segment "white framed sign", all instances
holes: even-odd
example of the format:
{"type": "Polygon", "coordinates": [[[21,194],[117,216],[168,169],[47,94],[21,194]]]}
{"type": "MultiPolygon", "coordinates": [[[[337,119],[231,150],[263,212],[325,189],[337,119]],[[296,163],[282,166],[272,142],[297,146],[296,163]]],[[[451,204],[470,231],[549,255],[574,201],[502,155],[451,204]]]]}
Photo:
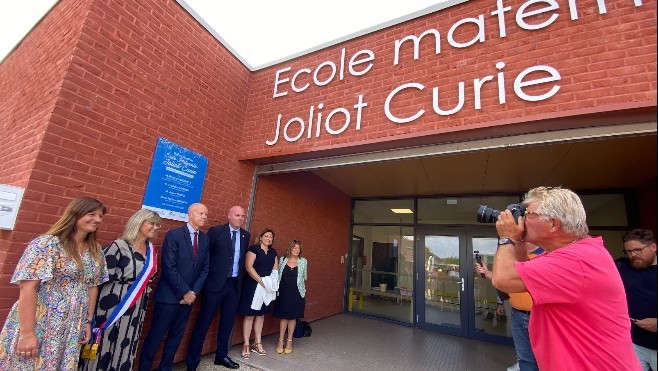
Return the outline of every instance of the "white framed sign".
{"type": "Polygon", "coordinates": [[[24,193],[24,188],[16,187],[8,185],[0,184],[0,229],[13,230],[18,212],[24,193]]]}

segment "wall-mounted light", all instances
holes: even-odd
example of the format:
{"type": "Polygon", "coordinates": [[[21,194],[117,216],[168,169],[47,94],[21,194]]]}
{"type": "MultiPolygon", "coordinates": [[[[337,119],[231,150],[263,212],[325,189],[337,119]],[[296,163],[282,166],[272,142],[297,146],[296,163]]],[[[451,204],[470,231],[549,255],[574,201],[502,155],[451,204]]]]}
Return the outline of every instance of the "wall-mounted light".
{"type": "Polygon", "coordinates": [[[408,209],[391,209],[392,212],[398,214],[413,214],[413,212],[412,210],[407,208],[408,209]]]}

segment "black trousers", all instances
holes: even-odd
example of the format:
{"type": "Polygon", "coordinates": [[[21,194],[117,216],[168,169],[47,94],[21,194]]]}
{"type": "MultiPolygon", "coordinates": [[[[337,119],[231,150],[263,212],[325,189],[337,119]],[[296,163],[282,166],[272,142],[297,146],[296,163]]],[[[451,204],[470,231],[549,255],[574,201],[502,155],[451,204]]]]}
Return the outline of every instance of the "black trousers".
{"type": "Polygon", "coordinates": [[[230,347],[230,340],[233,329],[239,301],[239,297],[238,278],[228,278],[221,290],[217,292],[212,292],[204,291],[202,295],[202,304],[194,326],[189,344],[187,350],[186,363],[189,367],[193,368],[200,363],[201,350],[209,328],[215,314],[219,311],[220,315],[219,319],[217,335],[217,347],[215,353],[215,359],[222,359],[228,355],[228,351],[230,347]]]}

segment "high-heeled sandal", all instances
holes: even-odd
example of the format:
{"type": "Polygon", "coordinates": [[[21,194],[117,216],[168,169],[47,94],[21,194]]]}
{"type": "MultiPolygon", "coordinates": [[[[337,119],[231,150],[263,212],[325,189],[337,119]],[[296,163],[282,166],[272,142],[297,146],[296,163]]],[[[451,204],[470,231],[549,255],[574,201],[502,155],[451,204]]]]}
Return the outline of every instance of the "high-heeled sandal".
{"type": "Polygon", "coordinates": [[[251,347],[251,351],[259,355],[260,356],[266,356],[267,354],[267,352],[262,348],[262,344],[260,343],[254,343],[251,347]],[[260,346],[261,349],[260,350],[258,346],[260,346]]]}
{"type": "Polygon", "coordinates": [[[291,354],[293,350],[292,348],[288,348],[288,346],[293,341],[292,339],[288,339],[286,342],[286,348],[284,349],[284,353],[287,354],[291,354]]]}
{"type": "MultiPolygon", "coordinates": [[[[284,353],[284,349],[283,347],[279,347],[277,343],[277,348],[276,346],[275,350],[277,354],[282,354],[284,353]]],[[[279,342],[281,343],[284,341],[279,342]]]]}
{"type": "Polygon", "coordinates": [[[241,356],[243,359],[249,359],[250,355],[250,345],[248,344],[244,344],[243,347],[242,351],[241,356]]]}

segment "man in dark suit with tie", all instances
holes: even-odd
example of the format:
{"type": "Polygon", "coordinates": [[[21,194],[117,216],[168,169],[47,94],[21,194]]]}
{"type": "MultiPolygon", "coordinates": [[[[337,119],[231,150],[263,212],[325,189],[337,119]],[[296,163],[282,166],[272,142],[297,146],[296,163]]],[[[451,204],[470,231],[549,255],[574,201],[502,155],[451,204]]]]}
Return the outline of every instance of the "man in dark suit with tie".
{"type": "Polygon", "coordinates": [[[187,351],[186,363],[188,370],[196,370],[199,363],[202,347],[208,330],[213,318],[219,309],[220,313],[217,336],[217,344],[214,363],[231,369],[236,369],[240,366],[228,356],[231,335],[237,310],[244,271],[244,259],[250,236],[249,232],[241,228],[246,218],[244,209],[239,206],[234,206],[229,210],[228,223],[210,228],[208,234],[210,241],[210,271],[203,290],[203,299],[201,308],[198,314],[187,351]]]}
{"type": "Polygon", "coordinates": [[[161,268],[161,275],[154,294],[155,305],[150,329],[142,347],[139,362],[139,371],[151,371],[154,356],[162,340],[166,336],[161,359],[158,370],[172,370],[174,357],[181,340],[191,312],[192,305],[201,290],[209,272],[209,240],[207,235],[198,229],[207,223],[208,209],[202,204],[196,203],[189,206],[188,211],[188,223],[181,227],[168,231],[165,237],[162,249],[161,268]]]}

